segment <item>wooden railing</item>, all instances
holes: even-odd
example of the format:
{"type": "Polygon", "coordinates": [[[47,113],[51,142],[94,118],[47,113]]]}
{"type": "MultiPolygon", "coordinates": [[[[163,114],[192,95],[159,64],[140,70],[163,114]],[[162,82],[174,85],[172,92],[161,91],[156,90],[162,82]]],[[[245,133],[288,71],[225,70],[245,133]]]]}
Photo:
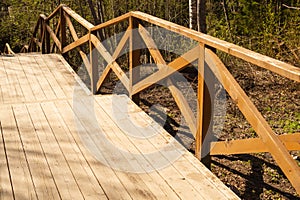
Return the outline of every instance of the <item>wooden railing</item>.
{"type": "Polygon", "coordinates": [[[300,83],[300,69],[288,64],[218,39],[141,12],[131,12],[101,24],[95,26],[88,22],[65,5],[60,5],[54,12],[47,17],[43,15],[40,16],[29,45],[22,50],[29,52],[38,51],[45,53],[50,53],[57,49],[60,53],[65,54],[73,49],[78,51],[88,71],[91,81],[91,90],[95,94],[103,84],[111,70],[119,78],[131,97],[165,78],[168,82],[168,87],[196,140],[196,156],[201,160],[201,152],[203,145],[208,145],[211,155],[224,154],[232,154],[270,152],[274,159],[300,195],[300,169],[289,153],[290,150],[300,150],[300,133],[278,136],[273,130],[234,78],[214,52],[212,48],[226,53],[300,83]],[[208,89],[209,85],[205,84],[204,79],[209,79],[209,76],[215,76],[223,86],[260,138],[212,142],[208,144],[202,143],[205,137],[214,133],[209,128],[211,108],[208,89]],[[149,23],[194,40],[198,42],[197,46],[171,62],[167,63],[147,30],[140,22],[149,23]],[[197,117],[193,114],[192,110],[183,94],[176,86],[170,77],[173,73],[182,69],[194,61],[198,61],[198,108],[197,117]],[[133,48],[133,37],[138,37],[148,48],[150,53],[158,68],[156,72],[139,81],[138,74],[133,72],[133,68],[139,65],[141,52],[133,48]],[[108,51],[96,35],[98,31],[127,20],[128,27],[112,55],[108,51]],[[127,42],[129,42],[129,77],[116,61],[122,50],[127,42]],[[105,60],[107,65],[101,74],[98,74],[98,61],[94,52],[95,49],[105,60]],[[87,30],[87,34],[79,37],[70,18],[78,23],[87,30]],[[51,24],[58,24],[54,31],[48,23],[56,16],[60,17],[57,22],[51,24]],[[89,58],[80,47],[85,44],[89,44],[89,58]],[[73,42],[67,44],[67,34],[71,35],[73,42]],[[138,30],[138,36],[132,34],[133,29],[138,30]],[[210,70],[205,69],[206,64],[210,70]],[[68,33],[66,27],[70,28],[68,33]]]}

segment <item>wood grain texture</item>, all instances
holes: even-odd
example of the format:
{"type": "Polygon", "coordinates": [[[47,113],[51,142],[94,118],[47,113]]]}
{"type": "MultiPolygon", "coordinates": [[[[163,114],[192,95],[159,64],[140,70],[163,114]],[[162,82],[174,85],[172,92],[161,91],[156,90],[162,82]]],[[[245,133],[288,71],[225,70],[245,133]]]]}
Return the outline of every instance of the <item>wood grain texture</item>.
{"type": "MultiPolygon", "coordinates": [[[[210,172],[206,171],[204,166],[186,150],[183,156],[173,162],[165,153],[161,152],[161,148],[173,141],[172,137],[139,108],[126,96],[92,96],[91,93],[61,55],[54,54],[44,55],[31,54],[29,55],[18,55],[14,57],[0,57],[0,73],[5,76],[0,76],[1,94],[4,98],[0,104],[0,197],[6,199],[123,199],[222,199],[222,197],[238,199],[230,190],[220,182],[215,182],[216,177],[210,172]],[[121,128],[125,126],[135,134],[145,134],[157,136],[145,139],[132,137],[121,128]],[[163,167],[158,168],[158,158],[169,164],[163,167]],[[148,157],[148,154],[153,151],[158,152],[159,157],[148,157]],[[31,91],[32,100],[22,94],[31,91]],[[114,149],[107,148],[107,141],[112,142],[114,149]],[[149,127],[145,132],[137,127],[149,127]],[[15,85],[22,86],[17,93],[15,85]],[[128,105],[128,112],[121,110],[128,105]],[[137,171],[125,171],[128,167],[137,171]],[[122,170],[115,168],[116,164],[120,166],[122,170]],[[118,103],[112,105],[112,101],[118,103]]],[[[180,147],[179,142],[175,145],[180,147]]]]}

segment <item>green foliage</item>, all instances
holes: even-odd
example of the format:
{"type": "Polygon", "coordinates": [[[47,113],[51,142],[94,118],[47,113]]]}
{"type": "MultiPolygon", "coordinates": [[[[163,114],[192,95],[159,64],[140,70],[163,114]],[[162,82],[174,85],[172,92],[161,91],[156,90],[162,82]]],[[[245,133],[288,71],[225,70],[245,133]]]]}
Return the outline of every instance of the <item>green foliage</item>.
{"type": "Polygon", "coordinates": [[[245,47],[261,53],[290,63],[297,66],[300,66],[299,62],[300,48],[299,50],[300,43],[299,30],[300,22],[300,10],[289,9],[282,5],[285,4],[296,7],[300,7],[300,1],[270,0],[240,0],[236,1],[228,0],[222,2],[226,2],[226,6],[219,1],[208,1],[208,22],[209,34],[245,47]],[[227,21],[225,16],[226,12],[227,10],[227,21]]]}

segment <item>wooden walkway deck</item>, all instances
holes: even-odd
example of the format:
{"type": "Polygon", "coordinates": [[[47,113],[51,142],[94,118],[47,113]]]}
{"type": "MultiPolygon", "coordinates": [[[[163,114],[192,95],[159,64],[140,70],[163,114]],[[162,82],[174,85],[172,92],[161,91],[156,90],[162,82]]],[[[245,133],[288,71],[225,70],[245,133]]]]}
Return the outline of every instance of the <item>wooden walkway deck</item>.
{"type": "Polygon", "coordinates": [[[102,96],[92,96],[84,85],[66,62],[61,55],[51,54],[47,55],[35,54],[10,56],[0,56],[0,187],[0,199],[239,199],[236,195],[223,184],[191,154],[180,146],[177,142],[125,96],[110,95],[102,96]]]}

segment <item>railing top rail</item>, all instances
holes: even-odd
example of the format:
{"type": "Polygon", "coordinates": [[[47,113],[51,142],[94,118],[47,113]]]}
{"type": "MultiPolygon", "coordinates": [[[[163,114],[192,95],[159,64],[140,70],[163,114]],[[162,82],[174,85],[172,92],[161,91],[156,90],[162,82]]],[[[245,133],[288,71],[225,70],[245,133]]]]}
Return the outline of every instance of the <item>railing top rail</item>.
{"type": "Polygon", "coordinates": [[[48,21],[52,19],[60,10],[61,8],[67,6],[64,4],[60,4],[46,19],[48,21]]]}
{"type": "Polygon", "coordinates": [[[62,8],[67,14],[73,18],[79,23],[87,29],[89,30],[93,28],[94,26],[93,24],[89,22],[81,16],[79,15],[74,11],[70,8],[65,5],[63,5],[62,8]]]}
{"type": "Polygon", "coordinates": [[[110,20],[101,24],[94,26],[91,30],[91,31],[95,31],[100,29],[103,28],[110,26],[116,23],[118,23],[127,19],[131,17],[131,12],[125,14],[110,20]]]}
{"type": "Polygon", "coordinates": [[[300,68],[294,66],[272,58],[255,52],[231,43],[222,40],[179,25],[159,18],[139,11],[133,11],[103,23],[96,26],[89,22],[67,6],[62,4],[58,7],[47,18],[44,14],[39,17],[47,21],[54,17],[59,11],[59,9],[63,9],[66,13],[83,26],[89,31],[95,31],[107,27],[125,20],[132,17],[142,20],[182,35],[209,46],[251,63],[263,68],[267,69],[280,75],[288,78],[295,81],[300,82],[300,68]]]}
{"type": "Polygon", "coordinates": [[[290,79],[300,82],[300,69],[294,66],[272,58],[236,45],[219,39],[179,25],[159,18],[139,11],[132,11],[131,16],[161,27],[174,32],[185,36],[212,47],[244,60],[251,63],[279,74],[290,79]]]}

